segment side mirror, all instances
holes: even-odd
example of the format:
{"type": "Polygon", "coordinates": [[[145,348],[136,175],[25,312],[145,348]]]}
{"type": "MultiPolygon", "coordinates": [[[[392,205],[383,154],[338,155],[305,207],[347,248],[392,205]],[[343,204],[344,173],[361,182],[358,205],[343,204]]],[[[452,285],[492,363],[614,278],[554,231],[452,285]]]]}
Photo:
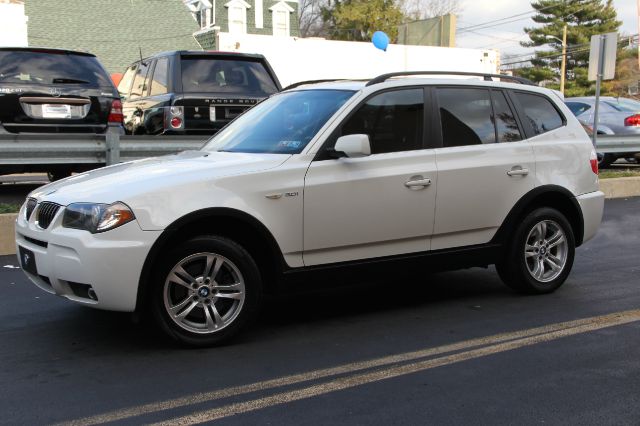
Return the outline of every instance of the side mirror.
{"type": "Polygon", "coordinates": [[[339,137],[336,142],[334,149],[334,153],[344,153],[345,157],[354,158],[363,157],[371,155],[371,149],[368,135],[364,134],[353,134],[339,137]]]}

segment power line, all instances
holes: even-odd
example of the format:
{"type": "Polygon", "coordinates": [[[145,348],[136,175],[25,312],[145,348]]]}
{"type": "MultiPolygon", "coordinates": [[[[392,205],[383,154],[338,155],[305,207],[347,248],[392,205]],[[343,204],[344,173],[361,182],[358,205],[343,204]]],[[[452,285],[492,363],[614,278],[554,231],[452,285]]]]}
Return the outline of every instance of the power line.
{"type": "Polygon", "coordinates": [[[556,7],[556,5],[550,5],[540,9],[536,9],[525,12],[520,13],[502,18],[494,20],[488,21],[482,23],[460,28],[456,32],[461,33],[468,31],[472,29],[482,29],[489,24],[500,23],[493,25],[489,25],[487,28],[494,26],[497,26],[512,22],[529,18],[531,16],[526,16],[523,18],[516,19],[512,21],[498,23],[501,21],[503,21],[518,17],[521,17],[525,15],[529,15],[540,12],[549,8],[556,7]],[[482,26],[483,28],[477,28],[482,26]]]}

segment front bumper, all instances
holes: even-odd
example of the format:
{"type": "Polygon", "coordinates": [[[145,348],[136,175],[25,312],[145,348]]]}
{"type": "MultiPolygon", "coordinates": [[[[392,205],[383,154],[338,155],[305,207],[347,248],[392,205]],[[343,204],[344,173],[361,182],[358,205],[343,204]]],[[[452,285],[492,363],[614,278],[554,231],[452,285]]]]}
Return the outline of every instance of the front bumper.
{"type": "Polygon", "coordinates": [[[583,237],[583,243],[591,239],[596,233],[600,225],[603,215],[605,195],[601,190],[589,193],[575,197],[582,211],[584,228],[583,237]]]}
{"type": "Polygon", "coordinates": [[[29,279],[44,291],[61,296],[73,301],[100,309],[131,312],[135,310],[140,275],[144,262],[151,247],[162,231],[143,231],[135,220],[113,230],[93,235],[87,231],[65,228],[61,226],[64,208],[60,208],[47,229],[40,229],[35,222],[38,206],[28,222],[24,216],[24,208],[20,213],[16,222],[16,246],[20,264],[24,264],[20,258],[21,247],[30,251],[35,259],[36,273],[25,271],[29,279]],[[93,293],[87,293],[88,288],[93,289],[93,293]]]}

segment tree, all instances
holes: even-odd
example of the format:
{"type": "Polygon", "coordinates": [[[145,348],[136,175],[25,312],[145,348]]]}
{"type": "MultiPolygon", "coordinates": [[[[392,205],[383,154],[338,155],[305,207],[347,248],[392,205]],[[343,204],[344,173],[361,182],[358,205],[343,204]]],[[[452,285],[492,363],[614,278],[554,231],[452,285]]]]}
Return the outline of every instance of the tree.
{"type": "Polygon", "coordinates": [[[538,0],[530,3],[537,13],[532,17],[533,21],[542,25],[535,27],[530,27],[523,29],[529,36],[530,41],[520,43],[525,47],[537,47],[545,45],[553,46],[553,50],[536,50],[535,58],[530,61],[535,68],[517,71],[518,75],[526,76],[537,82],[548,79],[553,76],[559,76],[559,63],[562,59],[561,55],[562,45],[561,40],[564,28],[567,24],[567,73],[576,77],[567,81],[566,87],[567,97],[571,94],[581,94],[589,92],[591,83],[587,81],[585,68],[588,67],[589,43],[592,35],[617,31],[622,24],[617,19],[616,11],[611,0],[538,0]]]}
{"type": "Polygon", "coordinates": [[[299,23],[300,35],[303,37],[315,37],[324,35],[323,20],[323,9],[329,6],[329,0],[300,0],[299,5],[298,17],[299,23]]]}
{"type": "Polygon", "coordinates": [[[462,8],[459,0],[402,0],[399,3],[409,19],[418,20],[436,17],[451,14],[458,14],[461,12],[462,8]]]}
{"type": "Polygon", "coordinates": [[[375,31],[384,31],[393,40],[397,39],[398,31],[397,27],[404,21],[404,14],[398,5],[392,0],[337,0],[332,2],[327,6],[322,8],[323,21],[327,35],[331,38],[340,40],[363,41],[369,41],[375,31]]]}

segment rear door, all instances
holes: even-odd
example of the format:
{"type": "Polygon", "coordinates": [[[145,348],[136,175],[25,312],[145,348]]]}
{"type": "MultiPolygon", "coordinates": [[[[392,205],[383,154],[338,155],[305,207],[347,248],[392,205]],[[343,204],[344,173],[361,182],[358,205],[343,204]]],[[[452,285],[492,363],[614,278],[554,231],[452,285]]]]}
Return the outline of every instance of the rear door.
{"type": "Polygon", "coordinates": [[[484,87],[455,86],[451,87],[437,87],[435,91],[442,147],[435,150],[438,169],[438,183],[434,233],[431,246],[433,250],[480,244],[489,242],[511,209],[521,197],[534,188],[535,174],[535,164],[532,146],[526,139],[514,112],[513,106],[503,91],[484,87]]]}
{"type": "Polygon", "coordinates": [[[100,133],[106,129],[111,103],[116,96],[115,88],[105,71],[93,55],[53,50],[25,49],[0,49],[0,122],[4,129],[11,133],[100,133]]]}

